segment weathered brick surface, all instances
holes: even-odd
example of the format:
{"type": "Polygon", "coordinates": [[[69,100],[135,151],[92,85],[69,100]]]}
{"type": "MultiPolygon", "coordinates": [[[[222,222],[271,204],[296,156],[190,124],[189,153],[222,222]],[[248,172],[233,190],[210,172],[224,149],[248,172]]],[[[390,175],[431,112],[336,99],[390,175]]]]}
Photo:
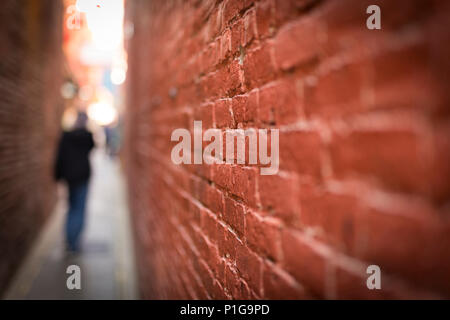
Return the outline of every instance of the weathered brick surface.
{"type": "Polygon", "coordinates": [[[405,0],[389,1],[333,0],[181,1],[177,2],[134,0],[127,3],[127,17],[134,25],[134,36],[128,40],[129,62],[127,108],[126,157],[132,212],[134,219],[142,291],[145,298],[384,298],[450,297],[449,175],[449,92],[446,88],[450,72],[448,60],[450,5],[445,1],[405,0]],[[280,128],[280,171],[275,176],[261,176],[257,167],[240,165],[173,165],[170,159],[172,129],[185,128],[193,132],[193,120],[203,120],[203,128],[280,128]],[[382,291],[369,291],[366,286],[366,266],[377,263],[382,269],[382,291]],[[377,3],[382,9],[382,30],[369,31],[366,27],[366,7],[377,3]]]}
{"type": "Polygon", "coordinates": [[[61,111],[60,91],[62,68],[61,60],[62,24],[62,3],[53,0],[37,1],[22,1],[9,0],[0,2],[0,258],[0,293],[4,290],[24,255],[32,243],[41,227],[53,208],[55,192],[52,176],[53,172],[54,150],[58,139],[61,111]]]}

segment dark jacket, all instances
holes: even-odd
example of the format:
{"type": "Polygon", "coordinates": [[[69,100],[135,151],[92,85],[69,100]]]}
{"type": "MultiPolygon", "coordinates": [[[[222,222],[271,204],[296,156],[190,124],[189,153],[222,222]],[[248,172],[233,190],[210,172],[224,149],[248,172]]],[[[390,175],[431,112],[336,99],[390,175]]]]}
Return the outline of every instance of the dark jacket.
{"type": "Polygon", "coordinates": [[[55,176],[56,180],[65,180],[70,185],[86,182],[90,178],[91,170],[89,160],[89,153],[94,146],[93,135],[85,129],[76,129],[69,132],[64,132],[60,140],[55,169],[55,176]]]}

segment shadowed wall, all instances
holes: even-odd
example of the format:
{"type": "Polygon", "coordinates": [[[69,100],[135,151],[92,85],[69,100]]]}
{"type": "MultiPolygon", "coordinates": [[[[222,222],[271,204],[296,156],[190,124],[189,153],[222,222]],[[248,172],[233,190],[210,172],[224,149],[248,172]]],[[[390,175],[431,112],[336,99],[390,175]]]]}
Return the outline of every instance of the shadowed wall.
{"type": "Polygon", "coordinates": [[[54,149],[58,139],[61,112],[60,91],[62,71],[61,57],[62,25],[62,2],[52,0],[33,0],[25,1],[8,0],[0,2],[0,258],[0,293],[4,290],[47,217],[52,211],[55,198],[55,189],[52,177],[52,169],[54,157],[54,149]]]}

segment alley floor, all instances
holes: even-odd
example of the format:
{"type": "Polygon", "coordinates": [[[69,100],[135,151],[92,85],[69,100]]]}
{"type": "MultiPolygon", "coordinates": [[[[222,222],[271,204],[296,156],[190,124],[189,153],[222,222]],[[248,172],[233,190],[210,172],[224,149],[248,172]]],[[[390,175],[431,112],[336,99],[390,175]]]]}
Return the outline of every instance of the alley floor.
{"type": "Polygon", "coordinates": [[[118,160],[110,159],[101,149],[93,152],[91,160],[93,168],[93,174],[90,184],[87,209],[87,220],[82,245],[82,252],[76,255],[68,255],[65,251],[63,234],[66,210],[66,199],[65,190],[61,190],[57,207],[35,245],[28,255],[13,281],[6,295],[6,299],[137,299],[137,294],[135,278],[134,259],[129,220],[127,208],[125,187],[118,160]],[[66,272],[69,265],[76,265],[80,267],[81,273],[81,290],[68,290],[66,283],[69,276],[66,272]]]}

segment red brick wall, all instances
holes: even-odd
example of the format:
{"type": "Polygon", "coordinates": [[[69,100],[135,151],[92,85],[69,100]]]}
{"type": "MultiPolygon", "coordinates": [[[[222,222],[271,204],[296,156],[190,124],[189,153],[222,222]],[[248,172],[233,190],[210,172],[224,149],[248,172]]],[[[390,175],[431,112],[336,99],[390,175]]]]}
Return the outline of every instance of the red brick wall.
{"type": "Polygon", "coordinates": [[[58,138],[61,110],[59,89],[62,71],[61,58],[62,5],[60,1],[48,0],[37,1],[33,0],[25,1],[8,0],[0,2],[0,295],[4,290],[36,236],[46,218],[51,213],[54,202],[54,185],[52,179],[52,169],[57,136],[58,138]]]}
{"type": "Polygon", "coordinates": [[[392,1],[366,0],[154,1],[134,0],[127,3],[127,20],[134,24],[134,32],[127,44],[129,52],[126,147],[130,202],[135,226],[141,289],[145,298],[405,298],[450,296],[450,230],[449,213],[450,176],[449,61],[449,1],[403,0],[392,1]],[[171,148],[177,143],[169,140],[174,128],[192,129],[194,120],[203,120],[203,128],[276,128],[280,130],[280,170],[276,176],[261,176],[256,166],[228,165],[174,165],[170,158],[171,148]],[[366,269],[369,264],[378,264],[382,272],[382,290],[368,290],[366,269]],[[372,4],[380,5],[382,30],[368,30],[366,8],[372,4]]]}

